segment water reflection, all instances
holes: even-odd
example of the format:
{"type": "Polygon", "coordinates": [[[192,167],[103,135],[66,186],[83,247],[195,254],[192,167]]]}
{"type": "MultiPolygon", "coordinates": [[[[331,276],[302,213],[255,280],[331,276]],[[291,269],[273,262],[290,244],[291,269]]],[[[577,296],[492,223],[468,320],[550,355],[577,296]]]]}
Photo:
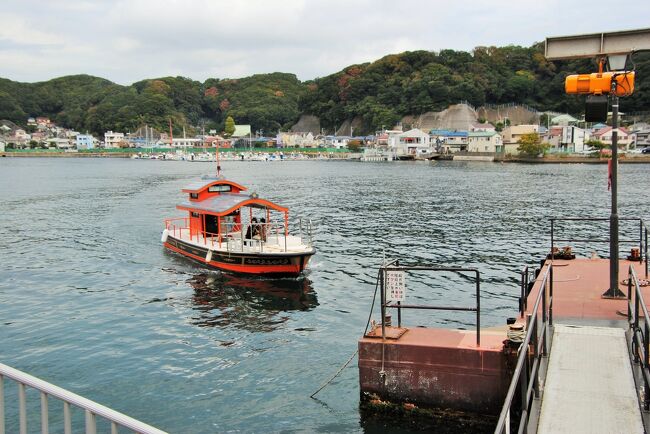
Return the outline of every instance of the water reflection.
{"type": "Polygon", "coordinates": [[[307,311],[319,305],[311,280],[305,277],[293,279],[271,279],[237,276],[224,273],[199,273],[186,281],[194,288],[194,294],[192,299],[193,307],[199,313],[192,317],[192,323],[202,327],[233,327],[254,332],[266,332],[274,330],[287,321],[288,316],[282,313],[296,310],[307,311]]]}

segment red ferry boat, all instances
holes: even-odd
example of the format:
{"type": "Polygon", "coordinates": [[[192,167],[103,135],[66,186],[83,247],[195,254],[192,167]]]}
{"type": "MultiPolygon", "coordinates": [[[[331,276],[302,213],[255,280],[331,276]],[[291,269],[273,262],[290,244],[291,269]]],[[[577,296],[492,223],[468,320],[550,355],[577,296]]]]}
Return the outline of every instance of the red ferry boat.
{"type": "Polygon", "coordinates": [[[291,277],[299,275],[306,267],[315,250],[312,241],[311,221],[304,225],[300,222],[298,235],[290,235],[288,209],[252,194],[245,193],[246,187],[219,176],[204,178],[182,189],[188,200],[175,207],[188,213],[187,217],[166,219],[161,241],[166,248],[213,268],[238,273],[279,277],[291,277]]]}

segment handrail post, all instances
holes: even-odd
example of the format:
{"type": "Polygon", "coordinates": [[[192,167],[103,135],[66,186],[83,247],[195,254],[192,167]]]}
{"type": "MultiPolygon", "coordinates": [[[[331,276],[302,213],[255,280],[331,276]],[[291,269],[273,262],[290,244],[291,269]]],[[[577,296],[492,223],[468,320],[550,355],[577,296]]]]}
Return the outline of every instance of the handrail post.
{"type": "Polygon", "coordinates": [[[386,313],[385,286],[385,269],[383,265],[380,269],[380,294],[381,312],[382,334],[382,339],[386,338],[385,337],[385,323],[386,319],[385,317],[386,313]]]}
{"type": "Polygon", "coordinates": [[[554,273],[553,266],[552,262],[549,266],[549,277],[550,281],[549,290],[549,317],[548,322],[551,327],[553,326],[553,285],[554,279],[553,275],[554,273]]]}
{"type": "Polygon", "coordinates": [[[5,434],[5,420],[4,407],[5,409],[4,400],[4,376],[0,374],[0,434],[5,434]]]}
{"type": "Polygon", "coordinates": [[[40,396],[41,398],[41,434],[48,434],[49,430],[48,402],[48,396],[45,392],[41,392],[40,396]]]}
{"type": "Polygon", "coordinates": [[[481,330],[480,321],[480,274],[479,270],[475,270],[476,276],[476,321],[477,325],[476,338],[476,344],[479,348],[481,344],[480,337],[480,328],[481,330]]]}
{"type": "Polygon", "coordinates": [[[551,218],[551,260],[554,260],[554,225],[555,219],[551,218]]]}

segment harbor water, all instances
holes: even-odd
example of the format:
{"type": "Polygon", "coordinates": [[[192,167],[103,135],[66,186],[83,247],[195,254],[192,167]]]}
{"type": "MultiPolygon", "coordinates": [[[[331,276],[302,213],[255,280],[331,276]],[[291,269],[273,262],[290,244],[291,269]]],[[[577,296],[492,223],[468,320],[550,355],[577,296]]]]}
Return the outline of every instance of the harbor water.
{"type": "MultiPolygon", "coordinates": [[[[339,161],[222,162],[226,176],[264,197],[289,208],[292,224],[300,217],[313,219],[317,252],[303,278],[266,280],[213,272],[163,249],[160,240],[164,218],[184,216],[174,208],[183,198],[181,188],[203,174],[214,174],[214,163],[109,159],[0,158],[0,201],[2,205],[0,288],[0,361],[158,427],[176,433],[249,432],[366,432],[378,429],[377,422],[360,417],[356,361],[312,400],[308,397],[353,354],[366,325],[376,283],[377,268],[384,258],[445,266],[477,267],[481,272],[481,325],[498,326],[516,312],[521,266],[538,264],[550,247],[550,217],[609,217],[607,166],[575,164],[540,165],[437,162],[366,163],[339,161]]],[[[474,305],[473,281],[452,274],[407,276],[407,298],[415,304],[474,305]]],[[[630,164],[619,167],[619,205],[621,217],[650,218],[650,167],[630,164]]],[[[404,312],[404,324],[473,329],[475,317],[461,312],[404,312]]],[[[7,411],[7,433],[19,430],[11,405],[7,411]]],[[[407,432],[400,424],[383,422],[379,430],[407,432]]],[[[29,394],[30,404],[38,413],[38,394],[29,394]]],[[[14,400],[13,389],[7,387],[5,401],[14,400]]],[[[639,232],[622,224],[631,239],[639,232]]],[[[607,253],[606,243],[597,252],[607,253]]]]}

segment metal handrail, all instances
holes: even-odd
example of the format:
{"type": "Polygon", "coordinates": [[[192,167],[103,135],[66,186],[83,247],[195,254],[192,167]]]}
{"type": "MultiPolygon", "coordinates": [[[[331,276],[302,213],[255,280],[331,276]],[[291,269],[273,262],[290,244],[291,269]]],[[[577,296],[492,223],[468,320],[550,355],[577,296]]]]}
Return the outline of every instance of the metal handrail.
{"type": "Polygon", "coordinates": [[[401,327],[401,309],[407,309],[441,310],[454,311],[467,311],[476,312],[476,344],[480,348],[480,275],[479,270],[472,268],[446,267],[418,266],[400,266],[398,259],[382,266],[380,270],[381,299],[382,337],[385,337],[386,308],[394,308],[398,310],[398,327],[401,327]],[[476,285],[476,307],[470,307],[436,306],[424,305],[403,305],[399,301],[397,305],[386,303],[385,284],[386,271],[433,271],[463,273],[474,273],[476,285]]]}
{"type": "Polygon", "coordinates": [[[520,347],[516,366],[494,433],[501,434],[505,432],[510,432],[510,415],[516,391],[519,386],[521,397],[521,414],[517,433],[523,433],[528,425],[533,396],[539,397],[539,386],[538,375],[541,364],[541,359],[548,354],[548,344],[550,340],[549,329],[553,322],[553,267],[550,263],[542,278],[539,291],[531,315],[527,315],[527,333],[520,347]],[[531,367],[529,355],[529,347],[532,343],[533,362],[531,367]],[[538,321],[538,311],[541,303],[542,309],[541,325],[538,321]],[[538,327],[542,329],[540,334],[538,327]]]}
{"type": "Polygon", "coordinates": [[[640,289],[640,283],[633,266],[631,264],[629,268],[627,287],[628,285],[628,320],[631,333],[631,341],[632,353],[635,363],[641,363],[641,371],[644,383],[644,393],[643,402],[644,410],[650,410],[650,350],[650,324],[647,318],[650,318],[643,295],[640,289]],[[643,314],[643,326],[640,328],[640,307],[643,314]]]}
{"type": "MultiPolygon", "coordinates": [[[[645,263],[645,276],[648,277],[649,268],[648,267],[648,228],[643,219],[634,217],[619,217],[618,221],[635,221],[639,222],[639,236],[638,240],[634,239],[628,240],[619,240],[619,244],[634,244],[638,243],[640,255],[640,260],[645,263]]],[[[578,217],[561,217],[559,218],[551,218],[551,258],[554,259],[554,248],[556,242],[582,242],[605,243],[609,243],[610,239],[598,239],[594,238],[580,239],[555,239],[555,221],[610,221],[610,218],[578,217]]]]}
{"type": "Polygon", "coordinates": [[[165,434],[165,432],[142,422],[83,397],[28,374],[1,363],[0,364],[0,434],[5,434],[5,415],[4,376],[18,383],[19,417],[19,429],[21,434],[27,433],[27,420],[26,385],[40,391],[41,411],[41,430],[44,434],[49,432],[49,412],[48,397],[51,396],[62,400],[64,404],[63,411],[64,433],[70,434],[72,430],[70,404],[85,410],[85,432],[91,434],[96,433],[96,416],[102,417],[111,422],[111,432],[116,434],[119,425],[137,433],[148,434],[165,434]]]}

